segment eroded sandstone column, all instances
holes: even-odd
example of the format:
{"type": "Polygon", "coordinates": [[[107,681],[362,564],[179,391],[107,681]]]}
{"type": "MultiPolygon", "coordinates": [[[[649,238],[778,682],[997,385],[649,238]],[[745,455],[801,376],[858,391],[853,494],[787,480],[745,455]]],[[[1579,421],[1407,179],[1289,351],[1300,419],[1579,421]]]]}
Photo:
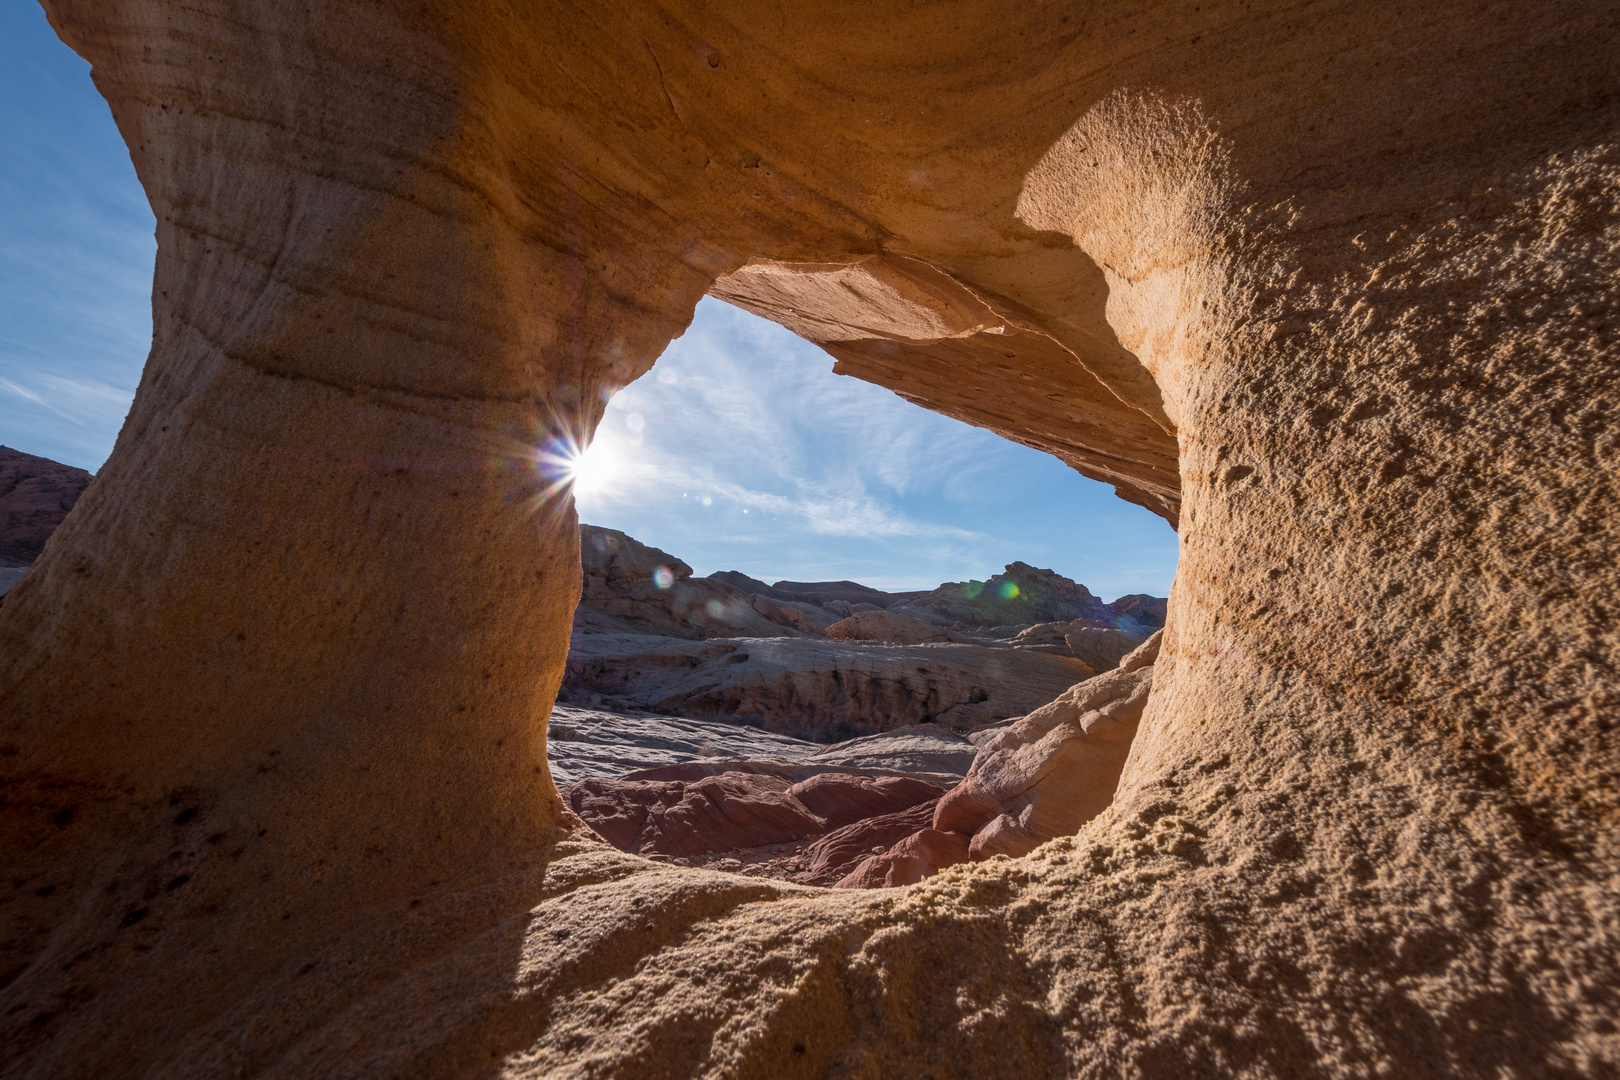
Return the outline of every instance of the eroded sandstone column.
{"type": "Polygon", "coordinates": [[[655,299],[628,304],[584,245],[549,247],[488,205],[499,184],[469,142],[456,57],[425,28],[387,15],[335,38],[320,14],[280,20],[272,8],[193,10],[182,33],[161,4],[90,10],[64,3],[52,11],[58,25],[95,64],[159,220],[152,356],[114,455],[29,577],[0,607],[8,882],[4,963],[26,1020],[16,1048],[49,1033],[75,986],[56,974],[77,955],[97,957],[99,988],[151,977],[180,979],[200,1003],[233,979],[256,978],[363,914],[402,910],[432,886],[472,887],[535,855],[554,836],[560,805],[545,765],[544,721],[559,681],[579,579],[576,522],[566,486],[536,469],[536,454],[553,439],[588,440],[610,387],[649,365],[707,283],[655,251],[635,268],[655,299]],[[198,967],[175,953],[230,956],[198,967]],[[208,65],[229,65],[235,77],[216,81],[208,65]]]}

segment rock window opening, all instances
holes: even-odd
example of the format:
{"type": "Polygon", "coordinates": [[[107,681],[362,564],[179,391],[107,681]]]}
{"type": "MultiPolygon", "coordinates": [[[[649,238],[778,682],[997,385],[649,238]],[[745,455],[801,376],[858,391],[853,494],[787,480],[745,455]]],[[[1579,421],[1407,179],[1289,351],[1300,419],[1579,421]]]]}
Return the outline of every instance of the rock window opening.
{"type": "Polygon", "coordinates": [[[1047,839],[1070,834],[1108,805],[1149,692],[1175,554],[1173,531],[1050,457],[910,404],[876,386],[832,374],[820,349],[755,316],[708,299],[690,329],[647,374],[613,398],[593,446],[569,463],[579,510],[583,585],[564,682],[549,723],[548,759],[565,803],[613,845],[655,860],[828,886],[875,887],[912,883],[955,863],[1026,854],[1047,839]],[[1112,582],[1153,582],[1151,587],[1105,589],[1109,602],[1075,579],[1085,573],[1112,582]],[[1003,569],[952,575],[952,567],[976,568],[994,554],[1003,569]]]}

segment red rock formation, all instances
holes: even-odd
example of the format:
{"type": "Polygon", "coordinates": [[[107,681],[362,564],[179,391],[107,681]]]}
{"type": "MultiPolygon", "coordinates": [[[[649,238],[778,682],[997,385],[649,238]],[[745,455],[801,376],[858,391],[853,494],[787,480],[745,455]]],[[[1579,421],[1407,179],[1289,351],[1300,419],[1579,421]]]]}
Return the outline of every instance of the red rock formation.
{"type": "Polygon", "coordinates": [[[50,536],[68,513],[92,479],[88,472],[0,445],[0,566],[26,566],[36,559],[50,536]]]}
{"type": "Polygon", "coordinates": [[[874,816],[842,827],[824,835],[804,851],[805,868],[798,880],[811,884],[833,885],[848,875],[872,855],[886,851],[901,840],[930,827],[938,800],[932,800],[907,809],[874,816]]]}
{"type": "Polygon", "coordinates": [[[768,845],[815,836],[868,819],[936,801],[942,792],[938,786],[909,777],[870,777],[826,772],[795,782],[781,776],[751,772],[728,771],[695,780],[593,779],[574,784],[565,795],[570,808],[614,846],[628,852],[677,856],[768,845]]]}
{"type": "Polygon", "coordinates": [[[873,855],[863,860],[835,885],[840,888],[862,889],[891,887],[915,884],[937,873],[940,869],[966,861],[971,856],[967,837],[958,832],[944,832],[929,828],[912,833],[882,853],[873,855]]]}

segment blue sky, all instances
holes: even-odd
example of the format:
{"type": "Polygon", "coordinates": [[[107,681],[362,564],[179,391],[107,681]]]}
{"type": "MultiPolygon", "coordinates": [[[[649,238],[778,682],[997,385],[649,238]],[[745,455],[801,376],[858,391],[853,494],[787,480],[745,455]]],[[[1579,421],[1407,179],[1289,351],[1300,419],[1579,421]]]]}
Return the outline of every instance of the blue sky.
{"type": "MultiPolygon", "coordinates": [[[[620,392],[610,404],[577,499],[582,520],[617,528],[686,560],[699,574],[734,568],[767,580],[848,578],[891,589],[929,588],[945,580],[987,577],[1015,558],[1067,574],[1109,600],[1128,591],[1166,595],[1177,559],[1177,536],[1166,524],[1046,455],[912,405],[880,387],[832,374],[833,359],[780,327],[713,300],[703,300],[688,333],[671,345],[648,375],[620,392]]],[[[0,443],[93,470],[106,459],[128,407],[149,345],[154,222],[108,110],[88,78],[88,67],[55,38],[38,6],[25,0],[0,3],[0,190],[0,443]]]]}

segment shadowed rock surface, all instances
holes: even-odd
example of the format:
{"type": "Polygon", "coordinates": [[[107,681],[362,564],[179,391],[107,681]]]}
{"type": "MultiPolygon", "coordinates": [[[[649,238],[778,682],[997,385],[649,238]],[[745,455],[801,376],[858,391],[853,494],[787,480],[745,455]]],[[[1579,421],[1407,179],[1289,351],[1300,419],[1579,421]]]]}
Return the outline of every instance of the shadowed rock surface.
{"type": "Polygon", "coordinates": [[[0,445],[0,568],[24,568],[36,559],[50,536],[65,518],[93,477],[86,471],[0,445]]]}
{"type": "Polygon", "coordinates": [[[1063,641],[1072,654],[1096,672],[1105,672],[1116,668],[1126,656],[1144,643],[1147,637],[1113,629],[1103,629],[1088,627],[1078,627],[1063,633],[1063,641]]]}
{"type": "Polygon", "coordinates": [[[894,644],[917,644],[949,641],[951,636],[936,627],[908,616],[886,611],[866,611],[855,613],[830,625],[823,631],[828,637],[845,640],[872,641],[894,644]]]}
{"type": "Polygon", "coordinates": [[[886,851],[893,845],[917,832],[930,827],[937,801],[922,802],[911,808],[868,818],[827,833],[806,848],[803,857],[803,868],[793,879],[806,884],[833,885],[849,875],[872,854],[886,851]]]}
{"type": "Polygon", "coordinates": [[[819,748],[805,760],[818,764],[839,765],[855,771],[897,771],[921,776],[949,786],[952,781],[943,778],[950,777],[958,780],[966,775],[978,751],[978,746],[959,735],[933,723],[903,727],[879,734],[850,739],[828,747],[819,748]]]}
{"type": "Polygon", "coordinates": [[[0,609],[0,1072],[33,1078],[266,1076],[1490,1077],[1603,1077],[1620,1071],[1620,671],[1619,437],[1620,34],[1610,2],[1047,4],[528,4],[46,0],[47,14],[106,96],[157,222],[152,353],[112,456],[0,609]],[[646,371],[708,292],[750,307],[825,345],[840,370],[1051,453],[1179,526],[1182,552],[1148,704],[1108,809],[1021,859],[967,862],[900,890],[831,890],[652,863],[593,839],[547,779],[544,722],[563,677],[580,575],[578,524],[565,493],[533,468],[535,445],[590,436],[609,393],[646,371]]]}

